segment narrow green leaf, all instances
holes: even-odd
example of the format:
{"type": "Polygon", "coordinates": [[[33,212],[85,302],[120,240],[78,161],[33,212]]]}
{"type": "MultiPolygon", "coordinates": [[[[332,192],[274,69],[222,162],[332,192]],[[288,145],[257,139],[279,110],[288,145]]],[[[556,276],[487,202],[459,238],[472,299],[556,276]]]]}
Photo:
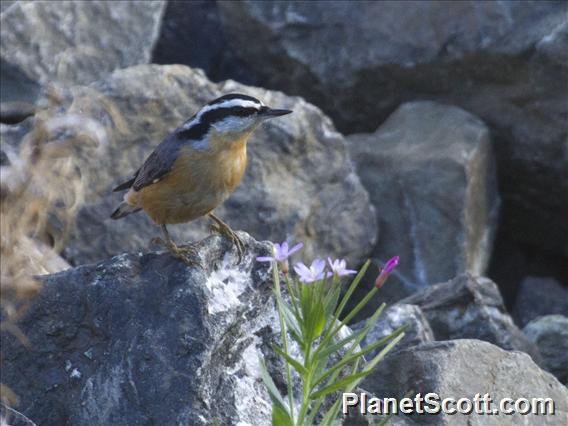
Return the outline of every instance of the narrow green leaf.
{"type": "MultiPolygon", "coordinates": [[[[371,373],[376,366],[397,343],[404,337],[404,333],[402,333],[396,337],[376,356],[365,366],[363,372],[371,373]]],[[[329,424],[332,420],[336,418],[338,414],[338,407],[334,404],[328,411],[325,415],[322,421],[322,424],[329,424]]],[[[353,388],[355,388],[365,376],[364,376],[347,385],[343,392],[351,392],[353,388]]],[[[320,399],[318,402],[322,400],[320,399]]]]}
{"type": "Polygon", "coordinates": [[[273,405],[272,410],[272,425],[279,426],[294,426],[294,423],[288,412],[277,405],[273,405]]]}
{"type": "Polygon", "coordinates": [[[285,353],[283,349],[278,346],[274,345],[272,346],[274,350],[277,353],[281,356],[291,365],[302,375],[304,376],[308,374],[308,372],[304,366],[298,361],[289,355],[290,354],[285,353]]]}
{"type": "Polygon", "coordinates": [[[368,370],[369,371],[373,369],[388,353],[405,335],[403,331],[390,341],[371,361],[366,365],[364,370],[368,370]]]}
{"type": "MultiPolygon", "coordinates": [[[[340,321],[336,315],[335,321],[340,323],[334,328],[330,326],[317,351],[322,347],[326,347],[334,336],[339,332],[343,325],[348,324],[353,318],[371,299],[375,295],[378,290],[376,287],[373,287],[357,305],[344,319],[340,321]]],[[[336,324],[333,321],[331,324],[336,324]]]]}
{"type": "Polygon", "coordinates": [[[331,290],[326,293],[324,298],[324,302],[326,317],[331,318],[337,306],[338,301],[341,291],[341,286],[339,282],[336,284],[334,284],[331,290]]]}
{"type": "Polygon", "coordinates": [[[299,319],[295,315],[288,305],[284,303],[282,304],[282,308],[288,329],[296,341],[302,346],[302,333],[301,329],[299,325],[299,319]]]}
{"type": "Polygon", "coordinates": [[[347,376],[332,384],[323,388],[320,390],[310,395],[310,399],[316,399],[322,396],[324,396],[339,390],[349,385],[356,380],[364,377],[371,373],[369,371],[363,371],[347,376]]]}
{"type": "Polygon", "coordinates": [[[265,365],[263,360],[259,357],[259,361],[261,369],[261,377],[267,389],[269,395],[274,405],[279,407],[287,413],[288,410],[284,401],[272,379],[265,365]]]}
{"type": "Polygon", "coordinates": [[[328,370],[315,380],[313,385],[316,386],[327,377],[331,375],[335,371],[340,370],[348,364],[360,358],[367,353],[371,352],[379,347],[385,345],[389,341],[395,338],[405,330],[406,326],[404,326],[399,328],[389,335],[370,345],[368,345],[360,351],[349,356],[344,357],[336,364],[328,370]]]}
{"type": "Polygon", "coordinates": [[[337,399],[333,405],[330,408],[322,420],[321,425],[322,426],[334,426],[333,421],[338,417],[341,399],[337,399]]]}
{"type": "Polygon", "coordinates": [[[322,333],[325,327],[326,323],[325,309],[322,301],[317,301],[314,305],[313,315],[314,319],[314,338],[318,338],[322,333]]]}
{"type": "Polygon", "coordinates": [[[356,332],[345,338],[329,346],[325,349],[318,352],[315,356],[319,358],[327,357],[345,346],[350,342],[356,339],[362,335],[365,330],[361,330],[356,332]]]}
{"type": "Polygon", "coordinates": [[[370,260],[367,260],[354,279],[351,284],[347,291],[343,297],[340,304],[337,309],[335,315],[336,318],[339,318],[344,308],[347,304],[350,298],[358,285],[365,274],[370,264],[370,260]]]}

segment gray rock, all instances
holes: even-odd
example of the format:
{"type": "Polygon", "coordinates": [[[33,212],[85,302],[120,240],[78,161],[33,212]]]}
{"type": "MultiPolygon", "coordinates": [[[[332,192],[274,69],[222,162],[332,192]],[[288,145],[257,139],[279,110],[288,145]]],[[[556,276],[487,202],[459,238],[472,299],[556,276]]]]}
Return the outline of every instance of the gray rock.
{"type": "Polygon", "coordinates": [[[558,1],[490,2],[467,1],[453,2],[364,2],[354,7],[348,2],[217,2],[236,55],[258,73],[260,85],[303,97],[319,106],[333,118],[340,131],[346,133],[374,131],[401,103],[421,99],[429,99],[459,106],[481,118],[490,126],[495,143],[500,185],[504,208],[503,230],[514,239],[566,256],[568,228],[568,145],[566,137],[568,130],[566,94],[568,90],[568,49],[566,3],[558,1]]]}
{"type": "Polygon", "coordinates": [[[270,402],[259,375],[258,359],[268,347],[277,331],[272,328],[278,323],[271,293],[267,265],[255,261],[256,256],[269,254],[270,246],[241,233],[247,247],[244,261],[236,266],[236,252],[223,238],[211,237],[199,244],[203,268],[188,268],[168,253],[124,254],[98,264],[83,266],[43,278],[43,289],[26,316],[18,325],[31,342],[31,348],[24,347],[10,334],[2,334],[2,379],[20,398],[19,410],[37,424],[49,425],[170,424],[210,425],[216,417],[220,424],[270,424],[270,402]]]}
{"type": "Polygon", "coordinates": [[[533,320],[541,316],[555,314],[568,316],[568,289],[564,287],[557,281],[553,278],[543,277],[526,277],[519,286],[514,308],[513,313],[513,317],[519,326],[523,327],[533,320]]]}
{"type": "Polygon", "coordinates": [[[468,274],[464,274],[450,281],[432,286],[403,300],[402,303],[418,305],[422,310],[431,325],[436,340],[465,339],[478,339],[492,343],[506,350],[517,350],[529,353],[538,364],[541,360],[537,349],[515,325],[505,308],[497,286],[490,279],[482,277],[475,277],[468,274]]]}
{"type": "Polygon", "coordinates": [[[565,424],[568,420],[568,390],[550,374],[542,370],[525,354],[518,352],[507,352],[491,344],[475,340],[457,340],[445,342],[432,342],[404,349],[385,360],[373,374],[363,382],[362,387],[380,398],[390,397],[401,398],[410,392],[412,399],[418,393],[424,395],[433,392],[443,398],[468,398],[472,401],[477,393],[482,397],[487,393],[492,399],[491,409],[497,409],[502,398],[525,398],[529,400],[533,398],[553,398],[555,406],[554,415],[512,414],[478,415],[475,410],[470,414],[406,416],[395,419],[394,424],[479,425],[555,425],[565,424]]]}
{"type": "Polygon", "coordinates": [[[362,181],[369,193],[376,210],[381,235],[373,252],[373,257],[383,260],[399,254],[401,262],[394,275],[381,291],[384,298],[396,300],[430,284],[447,280],[461,273],[468,272],[477,275],[484,275],[487,265],[497,221],[499,201],[497,193],[493,155],[488,130],[482,122],[470,114],[458,108],[425,101],[402,105],[375,133],[354,135],[347,137],[349,149],[362,181]]]}
{"type": "MultiPolygon", "coordinates": [[[[199,109],[202,105],[224,93],[239,92],[254,96],[275,107],[291,109],[295,112],[286,119],[275,120],[256,131],[248,145],[249,163],[245,177],[239,188],[216,212],[235,229],[242,229],[253,234],[255,238],[279,241],[289,238],[305,243],[303,254],[308,260],[316,255],[346,257],[353,266],[368,255],[375,242],[377,233],[375,215],[367,194],[355,172],[342,136],[336,132],[330,120],[317,108],[299,98],[288,97],[283,94],[245,86],[231,81],[218,84],[211,83],[202,72],[183,66],[142,65],[114,72],[110,77],[88,87],[77,86],[61,96],[61,101],[37,116],[47,121],[51,117],[78,114],[83,118],[91,118],[104,127],[108,143],[100,160],[94,161],[89,156],[80,160],[81,172],[91,184],[85,196],[86,205],[79,214],[76,230],[63,255],[73,264],[92,262],[126,250],[137,250],[148,246],[152,238],[161,233],[142,212],[117,222],[109,219],[109,215],[121,200],[122,194],[112,193],[111,189],[131,176],[160,141],[199,109]]],[[[200,239],[208,234],[208,220],[201,219],[194,222],[170,227],[174,238],[185,241],[200,239]]]]}
{"type": "MultiPolygon", "coordinates": [[[[1,28],[0,55],[2,62],[2,85],[19,100],[34,101],[33,91],[27,89],[18,91],[13,86],[18,83],[30,80],[32,85],[43,85],[57,81],[69,84],[78,83],[88,83],[101,78],[116,69],[150,61],[153,45],[158,36],[165,1],[145,2],[143,6],[134,2],[81,1],[59,2],[32,2],[18,1],[2,11],[0,20],[1,28]],[[9,70],[5,67],[5,63],[11,66],[9,70]]],[[[3,88],[2,101],[6,101],[3,88]]]]}
{"type": "Polygon", "coordinates": [[[523,331],[528,338],[537,345],[542,356],[545,368],[556,376],[563,384],[568,385],[568,317],[561,315],[547,315],[533,320],[524,327],[523,331]]]}
{"type": "MultiPolygon", "coordinates": [[[[434,335],[428,321],[418,306],[407,304],[395,304],[385,309],[377,321],[369,331],[367,335],[361,343],[362,348],[387,336],[400,327],[407,325],[404,338],[395,346],[394,351],[396,351],[423,343],[434,341],[434,335]]],[[[361,329],[365,324],[365,320],[352,326],[353,330],[361,329]]],[[[381,349],[369,353],[368,359],[372,359],[381,349]]]]}
{"type": "Polygon", "coordinates": [[[228,36],[221,22],[218,9],[218,2],[206,0],[194,0],[190,1],[168,1],[163,18],[159,37],[155,45],[152,56],[152,63],[161,64],[180,64],[202,69],[210,80],[217,82],[231,78],[248,85],[257,85],[257,76],[254,70],[240,61],[230,47],[228,41],[228,36]]]}

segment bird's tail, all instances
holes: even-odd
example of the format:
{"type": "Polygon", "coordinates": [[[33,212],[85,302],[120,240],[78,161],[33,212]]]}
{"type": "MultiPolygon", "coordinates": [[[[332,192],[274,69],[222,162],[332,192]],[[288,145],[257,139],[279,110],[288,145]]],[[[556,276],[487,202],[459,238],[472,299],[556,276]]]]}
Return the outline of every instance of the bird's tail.
{"type": "Polygon", "coordinates": [[[115,220],[120,219],[129,215],[130,214],[135,213],[141,210],[141,208],[122,202],[116,210],[112,213],[110,217],[115,220]]]}

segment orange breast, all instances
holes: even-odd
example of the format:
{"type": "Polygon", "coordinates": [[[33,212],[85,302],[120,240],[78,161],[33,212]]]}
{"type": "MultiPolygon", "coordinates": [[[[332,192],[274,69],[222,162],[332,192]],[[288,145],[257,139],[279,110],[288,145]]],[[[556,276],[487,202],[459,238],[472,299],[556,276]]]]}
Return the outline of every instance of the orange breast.
{"type": "Polygon", "coordinates": [[[246,139],[240,144],[231,144],[230,149],[216,149],[209,151],[199,151],[186,148],[181,149],[178,157],[171,170],[163,179],[156,183],[148,186],[135,193],[129,193],[126,201],[140,207],[147,212],[154,221],[159,224],[170,224],[187,222],[205,215],[221,204],[240,183],[246,169],[247,160],[246,139]]]}

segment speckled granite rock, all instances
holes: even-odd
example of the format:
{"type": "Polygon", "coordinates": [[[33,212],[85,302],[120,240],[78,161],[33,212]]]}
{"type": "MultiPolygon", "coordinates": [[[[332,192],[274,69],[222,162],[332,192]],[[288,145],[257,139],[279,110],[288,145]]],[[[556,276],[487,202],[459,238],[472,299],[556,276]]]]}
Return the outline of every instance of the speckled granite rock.
{"type": "Polygon", "coordinates": [[[44,277],[42,290],[20,326],[31,342],[31,348],[24,347],[11,334],[2,335],[2,379],[20,398],[19,410],[37,424],[45,425],[174,424],[207,425],[216,417],[220,424],[269,424],[271,410],[268,396],[259,378],[258,357],[266,350],[274,335],[273,324],[277,325],[266,266],[255,261],[256,256],[268,254],[270,245],[255,241],[246,234],[240,233],[248,248],[243,263],[236,265],[236,252],[221,237],[211,237],[199,244],[203,268],[189,268],[168,253],[124,254],[100,263],[76,268],[44,277]]]}

